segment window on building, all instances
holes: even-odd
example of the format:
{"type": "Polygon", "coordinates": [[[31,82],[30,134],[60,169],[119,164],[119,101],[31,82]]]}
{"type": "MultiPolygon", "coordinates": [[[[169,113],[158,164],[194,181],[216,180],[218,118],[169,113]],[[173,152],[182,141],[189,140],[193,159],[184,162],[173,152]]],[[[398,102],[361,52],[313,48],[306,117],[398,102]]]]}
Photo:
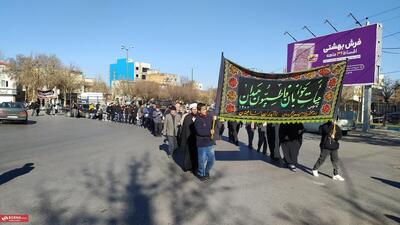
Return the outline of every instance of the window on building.
{"type": "Polygon", "coordinates": [[[1,80],[0,83],[0,87],[5,87],[5,80],[1,80]]]}
{"type": "Polygon", "coordinates": [[[148,68],[142,68],[142,72],[144,72],[144,73],[148,71],[150,69],[148,68]]]}
{"type": "Polygon", "coordinates": [[[146,80],[146,75],[142,75],[142,80],[146,80]]]}
{"type": "Polygon", "coordinates": [[[139,70],[139,67],[136,67],[136,70],[139,70]]]}
{"type": "Polygon", "coordinates": [[[5,87],[8,87],[8,81],[5,82],[5,87]]]}

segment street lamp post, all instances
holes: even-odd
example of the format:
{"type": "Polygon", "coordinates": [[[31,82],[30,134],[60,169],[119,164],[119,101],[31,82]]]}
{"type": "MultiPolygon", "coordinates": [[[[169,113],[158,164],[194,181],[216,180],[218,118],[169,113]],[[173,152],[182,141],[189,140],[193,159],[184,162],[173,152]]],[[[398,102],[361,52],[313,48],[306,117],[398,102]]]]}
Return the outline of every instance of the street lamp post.
{"type": "Polygon", "coordinates": [[[126,52],[126,75],[125,79],[129,78],[128,77],[128,53],[130,48],[134,49],[133,48],[135,47],[131,46],[127,47],[125,45],[121,45],[121,50],[125,50],[126,52]]]}

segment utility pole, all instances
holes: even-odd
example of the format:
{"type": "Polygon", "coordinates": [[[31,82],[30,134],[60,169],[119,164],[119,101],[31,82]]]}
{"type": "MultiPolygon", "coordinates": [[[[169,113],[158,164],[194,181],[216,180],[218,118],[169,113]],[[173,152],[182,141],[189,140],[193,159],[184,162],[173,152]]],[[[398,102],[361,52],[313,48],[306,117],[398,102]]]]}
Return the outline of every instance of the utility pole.
{"type": "MultiPolygon", "coordinates": [[[[370,110],[371,104],[372,86],[370,85],[365,85],[364,87],[363,106],[363,120],[362,131],[367,133],[370,128],[370,114],[371,108],[370,110]]],[[[378,78],[379,78],[380,67],[378,66],[377,70],[378,78]]],[[[368,26],[369,25],[369,21],[367,21],[365,25],[366,26],[368,26]]]]}
{"type": "Polygon", "coordinates": [[[127,47],[125,45],[121,45],[121,50],[125,50],[126,52],[126,71],[125,80],[127,80],[128,76],[128,70],[129,72],[128,65],[128,53],[130,48],[134,49],[133,48],[135,47],[131,46],[127,47]]]}
{"type": "Polygon", "coordinates": [[[193,68],[191,68],[191,80],[193,83],[193,68]]]}

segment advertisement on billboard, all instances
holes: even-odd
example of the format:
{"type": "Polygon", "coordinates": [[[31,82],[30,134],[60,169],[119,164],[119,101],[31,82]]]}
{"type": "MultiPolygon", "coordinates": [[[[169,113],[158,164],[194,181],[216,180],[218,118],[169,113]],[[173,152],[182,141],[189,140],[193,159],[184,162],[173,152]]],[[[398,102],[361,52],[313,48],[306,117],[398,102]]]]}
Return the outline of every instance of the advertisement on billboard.
{"type": "Polygon", "coordinates": [[[305,70],[312,68],[330,64],[348,59],[348,62],[343,85],[369,85],[375,83],[381,60],[381,51],[382,27],[379,23],[354,29],[314,38],[289,44],[288,47],[287,72],[293,72],[305,70]]]}

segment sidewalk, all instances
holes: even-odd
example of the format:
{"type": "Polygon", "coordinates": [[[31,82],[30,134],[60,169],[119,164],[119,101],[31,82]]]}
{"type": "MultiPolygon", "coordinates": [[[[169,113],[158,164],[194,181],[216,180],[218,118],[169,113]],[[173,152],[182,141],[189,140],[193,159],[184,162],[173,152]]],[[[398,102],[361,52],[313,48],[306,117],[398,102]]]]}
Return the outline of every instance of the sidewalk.
{"type": "Polygon", "coordinates": [[[357,128],[357,129],[350,132],[350,135],[356,135],[365,137],[380,136],[386,136],[392,138],[398,138],[400,137],[400,133],[399,131],[383,129],[370,128],[368,131],[369,132],[363,132],[361,128],[357,128]]]}

